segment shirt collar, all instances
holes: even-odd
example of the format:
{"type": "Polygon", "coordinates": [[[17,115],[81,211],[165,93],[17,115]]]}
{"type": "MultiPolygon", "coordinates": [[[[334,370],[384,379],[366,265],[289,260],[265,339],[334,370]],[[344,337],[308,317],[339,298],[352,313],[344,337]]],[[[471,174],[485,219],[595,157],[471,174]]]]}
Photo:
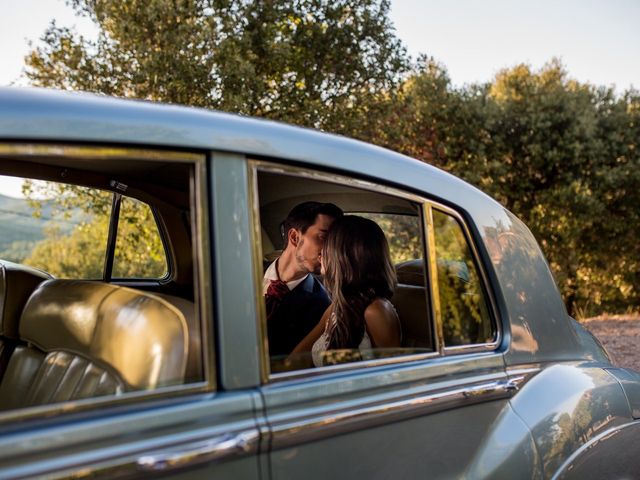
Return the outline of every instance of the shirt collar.
{"type": "MultiPolygon", "coordinates": [[[[265,272],[263,282],[263,294],[266,294],[270,282],[274,280],[278,280],[278,274],[276,268],[276,260],[270,264],[265,272]]],[[[307,278],[309,274],[307,274],[300,278],[285,283],[290,290],[292,290],[295,288],[307,278]]]]}

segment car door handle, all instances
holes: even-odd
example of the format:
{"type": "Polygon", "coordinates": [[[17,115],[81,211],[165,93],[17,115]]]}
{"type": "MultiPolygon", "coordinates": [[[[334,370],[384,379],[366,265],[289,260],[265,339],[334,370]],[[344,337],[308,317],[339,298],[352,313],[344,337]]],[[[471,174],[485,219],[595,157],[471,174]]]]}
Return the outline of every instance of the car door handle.
{"type": "Polygon", "coordinates": [[[136,462],[139,471],[148,472],[157,472],[171,470],[199,464],[212,462],[249,453],[256,450],[259,434],[258,430],[250,430],[242,432],[225,434],[205,441],[196,442],[187,445],[157,452],[142,456],[136,462]]]}
{"type": "Polygon", "coordinates": [[[463,392],[464,398],[472,398],[484,396],[491,394],[496,394],[505,393],[503,394],[515,393],[518,389],[519,378],[502,380],[485,384],[467,387],[463,392]]]}

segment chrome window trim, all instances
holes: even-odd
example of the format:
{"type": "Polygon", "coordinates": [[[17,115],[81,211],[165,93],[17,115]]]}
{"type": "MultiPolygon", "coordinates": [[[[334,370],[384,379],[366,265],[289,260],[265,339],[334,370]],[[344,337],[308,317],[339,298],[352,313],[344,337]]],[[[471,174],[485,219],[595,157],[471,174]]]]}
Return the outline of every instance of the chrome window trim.
{"type": "Polygon", "coordinates": [[[15,155],[29,157],[47,156],[45,157],[58,156],[92,159],[129,159],[166,161],[184,163],[192,163],[201,161],[203,157],[201,153],[185,152],[135,147],[124,147],[77,145],[29,142],[17,142],[0,142],[0,155],[15,155]]]}
{"type": "MultiPolygon", "coordinates": [[[[427,200],[415,194],[391,187],[356,178],[350,177],[345,174],[339,174],[262,160],[247,158],[251,190],[259,194],[252,193],[251,204],[251,211],[253,227],[252,231],[255,257],[254,262],[257,310],[260,314],[258,320],[258,329],[263,339],[260,346],[261,352],[263,383],[313,377],[324,374],[403,363],[416,362],[440,356],[437,346],[433,352],[403,355],[386,358],[362,361],[329,366],[318,368],[303,369],[272,374],[269,367],[270,363],[266,334],[267,330],[266,319],[266,313],[262,293],[262,250],[260,232],[259,193],[257,187],[257,177],[259,171],[309,179],[353,187],[397,197],[417,204],[422,210],[421,214],[424,215],[424,210],[427,200]]],[[[427,238],[423,226],[422,230],[423,240],[427,238]]],[[[429,287],[425,285],[425,293],[429,287]]],[[[427,315],[433,315],[430,310],[427,315]]],[[[433,322],[428,317],[427,322],[433,322]]]]}
{"type": "Polygon", "coordinates": [[[323,366],[319,368],[314,368],[294,370],[288,372],[274,373],[269,376],[269,383],[273,383],[302,378],[311,378],[331,373],[347,372],[352,370],[367,369],[392,365],[400,363],[407,363],[416,362],[429,359],[438,358],[442,355],[437,351],[432,352],[418,353],[409,353],[405,355],[399,355],[386,358],[359,361],[340,364],[323,366]]]}
{"type": "Polygon", "coordinates": [[[206,172],[207,158],[204,154],[171,150],[99,146],[76,146],[53,144],[0,142],[0,155],[16,157],[17,161],[34,157],[66,157],[90,159],[110,159],[149,160],[186,163],[194,165],[194,177],[191,192],[191,207],[195,214],[191,224],[194,246],[194,260],[202,259],[194,262],[194,275],[198,282],[198,288],[194,289],[194,302],[198,313],[203,344],[207,345],[202,357],[204,379],[200,382],[162,387],[152,390],[131,391],[118,395],[112,395],[58,403],[33,406],[0,412],[0,426],[12,422],[59,415],[154,400],[177,398],[193,393],[216,391],[215,356],[213,332],[211,328],[214,313],[212,299],[209,225],[207,221],[209,208],[206,186],[206,172]]]}
{"type": "Polygon", "coordinates": [[[249,198],[249,217],[251,232],[253,275],[256,296],[255,301],[258,320],[257,323],[258,335],[261,340],[258,345],[260,364],[260,375],[261,383],[268,383],[270,375],[270,359],[268,346],[266,305],[263,299],[263,280],[264,276],[262,259],[264,256],[262,247],[260,213],[258,183],[258,169],[257,162],[248,158],[246,163],[248,168],[247,176],[249,184],[248,186],[249,198]]]}
{"type": "MultiPolygon", "coordinates": [[[[445,214],[452,216],[458,223],[461,228],[475,266],[478,272],[483,292],[490,318],[495,328],[495,337],[491,342],[454,346],[445,346],[443,336],[442,341],[443,351],[445,355],[454,355],[477,352],[496,350],[501,343],[503,338],[502,325],[499,319],[497,306],[492,288],[484,266],[466,221],[458,211],[434,201],[428,201],[431,207],[430,214],[431,227],[433,228],[433,218],[432,209],[435,209],[445,214]]],[[[434,258],[432,262],[432,266],[435,280],[432,285],[437,286],[437,270],[434,258]]],[[[433,245],[434,256],[435,258],[435,232],[432,231],[433,245]]],[[[441,310],[439,313],[438,321],[440,322],[440,328],[442,328],[441,310]]]]}
{"type": "Polygon", "coordinates": [[[437,265],[435,241],[434,228],[432,210],[432,204],[428,201],[424,201],[424,221],[426,236],[426,258],[428,259],[426,269],[429,278],[427,287],[429,291],[435,337],[438,352],[441,354],[444,352],[444,338],[439,291],[437,265]]]}

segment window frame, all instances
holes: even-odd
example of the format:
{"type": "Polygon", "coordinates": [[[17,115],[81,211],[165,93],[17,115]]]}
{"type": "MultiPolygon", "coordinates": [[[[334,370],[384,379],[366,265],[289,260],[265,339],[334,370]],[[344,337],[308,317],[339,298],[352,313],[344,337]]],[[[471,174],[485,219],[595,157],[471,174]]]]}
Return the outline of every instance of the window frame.
{"type": "Polygon", "coordinates": [[[457,211],[440,203],[432,201],[427,201],[428,205],[425,218],[428,230],[427,235],[429,243],[429,267],[432,272],[432,277],[435,281],[431,285],[432,298],[435,305],[434,309],[438,312],[436,318],[438,333],[439,348],[445,356],[468,353],[492,351],[497,349],[501,342],[502,338],[501,324],[498,320],[496,303],[492,288],[474,241],[467,223],[462,215],[457,211]],[[478,275],[482,292],[490,320],[495,329],[494,339],[490,342],[477,343],[452,346],[444,345],[443,322],[440,305],[435,238],[435,227],[433,219],[433,209],[450,216],[456,220],[462,232],[478,275]]]}
{"type": "MultiPolygon", "coordinates": [[[[13,423],[48,418],[54,418],[86,412],[90,415],[104,408],[124,408],[156,401],[167,401],[179,403],[188,395],[216,391],[217,386],[215,340],[213,326],[216,322],[212,290],[207,288],[213,277],[211,266],[211,237],[209,221],[210,206],[207,191],[207,155],[202,153],[138,147],[120,147],[105,145],[77,145],[30,142],[10,142],[0,141],[0,158],[9,158],[17,164],[25,162],[24,167],[19,166],[17,176],[38,179],[37,175],[29,174],[29,160],[44,163],[49,159],[64,157],[88,161],[118,159],[180,163],[187,163],[193,166],[190,182],[190,209],[193,213],[190,226],[193,242],[192,252],[194,267],[194,305],[198,317],[201,337],[203,370],[202,381],[147,390],[132,391],[121,394],[26,407],[0,412],[0,428],[13,423]]],[[[119,279],[111,279],[110,283],[136,288],[136,284],[151,283],[133,279],[128,283],[119,279]]],[[[164,245],[164,225],[157,221],[155,210],[150,205],[164,245]]],[[[173,266],[172,252],[166,248],[168,268],[173,266]]],[[[104,282],[104,278],[87,281],[104,282]]],[[[72,182],[66,182],[77,185],[88,186],[72,182]]],[[[167,279],[172,278],[172,270],[167,279]]],[[[157,279],[150,282],[159,283],[157,279]]]]}
{"type": "Polygon", "coordinates": [[[327,171],[316,165],[297,166],[270,160],[247,157],[247,163],[250,198],[250,217],[253,249],[254,283],[256,293],[257,329],[262,341],[259,342],[259,354],[261,361],[261,375],[263,384],[308,378],[347,371],[360,370],[397,364],[408,364],[461,354],[496,351],[502,339],[502,332],[493,293],[477,249],[463,216],[455,210],[422,194],[413,193],[375,181],[364,179],[349,173],[336,173],[327,171]],[[260,212],[258,184],[258,176],[259,172],[311,179],[318,181],[337,184],[397,197],[417,204],[420,208],[420,217],[425,269],[425,289],[427,305],[426,320],[433,336],[434,352],[419,353],[312,368],[271,374],[270,369],[270,358],[268,349],[266,311],[262,293],[263,275],[260,212]],[[494,341],[484,344],[477,344],[449,347],[444,346],[443,328],[437,286],[438,277],[435,259],[435,240],[433,228],[432,212],[433,208],[453,216],[461,226],[479,276],[490,317],[496,332],[494,341]]]}

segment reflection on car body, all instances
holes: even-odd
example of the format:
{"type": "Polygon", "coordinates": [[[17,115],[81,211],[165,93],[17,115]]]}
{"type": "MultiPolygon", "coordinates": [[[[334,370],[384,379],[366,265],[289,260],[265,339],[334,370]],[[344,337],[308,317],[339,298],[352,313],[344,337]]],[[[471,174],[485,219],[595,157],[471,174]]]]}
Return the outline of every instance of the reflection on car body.
{"type": "Polygon", "coordinates": [[[386,150],[343,138],[268,122],[200,110],[33,89],[0,89],[0,177],[27,180],[43,192],[65,192],[54,205],[32,196],[46,213],[36,225],[26,203],[0,196],[0,217],[5,241],[0,248],[0,477],[144,477],[163,472],[168,476],[238,478],[573,478],[634,477],[640,469],[636,446],[640,431],[640,374],[613,366],[599,343],[566,312],[540,248],[524,224],[503,207],[473,187],[437,169],[386,150]],[[335,203],[344,211],[374,220],[387,236],[398,282],[391,299],[403,330],[399,348],[339,349],[325,351],[322,366],[313,369],[307,355],[270,355],[263,291],[263,271],[282,249],[280,223],[294,205],[310,200],[335,203]]]}

